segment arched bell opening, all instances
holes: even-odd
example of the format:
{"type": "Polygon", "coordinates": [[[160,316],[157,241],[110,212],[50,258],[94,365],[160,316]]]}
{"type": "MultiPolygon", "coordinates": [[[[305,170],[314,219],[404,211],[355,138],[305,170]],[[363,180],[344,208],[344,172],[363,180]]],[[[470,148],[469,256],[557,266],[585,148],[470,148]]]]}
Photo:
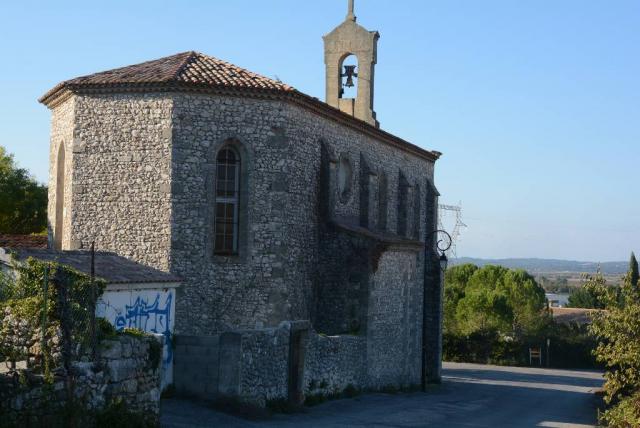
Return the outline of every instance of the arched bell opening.
{"type": "Polygon", "coordinates": [[[356,55],[351,54],[347,54],[342,60],[340,64],[340,89],[339,98],[350,99],[356,99],[358,91],[358,59],[356,55]]]}

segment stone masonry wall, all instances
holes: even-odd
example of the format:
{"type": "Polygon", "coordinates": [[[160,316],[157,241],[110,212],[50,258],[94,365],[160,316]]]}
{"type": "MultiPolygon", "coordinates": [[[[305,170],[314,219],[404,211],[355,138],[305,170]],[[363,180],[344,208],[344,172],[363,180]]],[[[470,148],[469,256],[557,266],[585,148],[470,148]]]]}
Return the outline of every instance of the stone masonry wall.
{"type": "Polygon", "coordinates": [[[72,190],[73,180],[73,151],[75,120],[75,99],[72,97],[53,110],[51,122],[50,148],[49,155],[50,161],[48,195],[48,223],[49,242],[53,242],[57,217],[56,204],[56,197],[58,189],[58,168],[63,168],[58,163],[58,152],[61,147],[65,154],[64,170],[64,205],[66,209],[63,214],[63,232],[62,241],[63,249],[69,249],[71,245],[70,235],[72,190]]]}
{"type": "MultiPolygon", "coordinates": [[[[96,249],[116,252],[120,255],[163,270],[169,269],[169,258],[171,206],[170,186],[171,172],[171,97],[162,95],[112,95],[76,96],[72,97],[75,108],[73,144],[73,193],[71,205],[71,248],[89,248],[91,241],[96,241],[96,249]]],[[[58,107],[54,111],[54,121],[57,113],[58,107]]]]}
{"type": "Polygon", "coordinates": [[[360,390],[368,386],[366,371],[366,338],[362,336],[345,335],[341,336],[325,336],[312,333],[309,338],[305,358],[304,385],[304,392],[306,396],[318,395],[328,395],[341,392],[350,385],[360,390]]]}
{"type": "MultiPolygon", "coordinates": [[[[176,300],[176,334],[213,335],[232,330],[272,328],[287,320],[314,319],[322,295],[332,266],[320,265],[321,253],[333,248],[322,234],[321,201],[322,146],[347,167],[342,172],[340,193],[330,208],[334,220],[358,225],[362,206],[376,207],[361,201],[360,171],[367,163],[367,174],[385,175],[388,190],[378,207],[386,207],[387,213],[369,213],[370,218],[386,217],[386,229],[378,232],[396,237],[401,224],[407,225],[405,237],[425,241],[427,208],[425,190],[433,179],[433,163],[403,151],[358,130],[286,102],[227,96],[170,93],[153,95],[134,94],[74,96],[73,183],[70,244],[86,247],[94,239],[99,250],[110,250],[136,261],[178,274],[184,281],[176,300]],[[240,255],[225,257],[212,255],[216,152],[226,144],[233,144],[242,155],[240,234],[240,255]],[[399,221],[399,212],[407,213],[407,219],[399,221]]],[[[421,347],[421,291],[424,278],[423,258],[411,252],[383,256],[381,272],[372,280],[377,284],[366,303],[368,351],[380,353],[385,360],[368,360],[376,384],[391,381],[413,383],[416,377],[405,368],[415,362],[413,350],[421,347]],[[384,365],[396,360],[405,357],[398,372],[383,371],[384,365]],[[390,348],[398,339],[409,358],[390,348]],[[400,312],[383,311],[386,299],[400,312]]],[[[337,260],[343,267],[347,260],[337,260]]]]}
{"type": "Polygon", "coordinates": [[[185,95],[176,95],[174,113],[174,201],[172,270],[185,280],[178,304],[177,331],[189,334],[210,334],[228,329],[272,327],[287,319],[308,319],[317,248],[315,229],[317,223],[316,206],[316,177],[319,146],[300,139],[300,135],[292,126],[286,106],[280,102],[224,97],[185,95]],[[213,196],[215,188],[215,157],[220,148],[231,141],[242,155],[241,200],[246,202],[245,218],[241,218],[241,243],[239,256],[222,257],[213,255],[213,196]]]}
{"type": "Polygon", "coordinates": [[[421,272],[416,270],[418,256],[415,252],[391,250],[382,254],[377,270],[372,278],[369,299],[369,318],[367,326],[367,373],[369,387],[375,389],[387,386],[404,387],[419,385],[421,380],[422,287],[421,272]]]}
{"type": "Polygon", "coordinates": [[[213,336],[175,336],[175,382],[177,392],[182,395],[193,396],[206,400],[213,400],[221,396],[238,398],[244,401],[263,406],[269,400],[286,398],[288,393],[288,374],[290,331],[289,323],[283,323],[279,327],[255,330],[236,330],[213,336]]]}
{"type": "Polygon", "coordinates": [[[267,329],[256,331],[241,332],[240,390],[239,394],[244,400],[263,405],[269,400],[286,398],[288,393],[288,373],[290,332],[288,326],[283,326],[279,328],[267,329]]]}
{"type": "MultiPolygon", "coordinates": [[[[240,330],[209,337],[177,336],[175,354],[176,368],[175,373],[176,387],[179,394],[210,400],[223,396],[231,396],[263,407],[270,400],[288,399],[291,323],[284,322],[279,327],[256,330],[240,330]]],[[[368,389],[366,366],[366,337],[349,335],[339,336],[323,336],[311,331],[303,343],[302,391],[305,396],[321,394],[328,395],[341,392],[349,386],[359,389],[368,389]]]]}
{"type": "Polygon", "coordinates": [[[351,236],[339,232],[333,228],[327,227],[322,231],[323,245],[320,252],[319,265],[322,272],[322,279],[316,290],[316,312],[313,318],[316,331],[329,335],[335,335],[349,333],[366,333],[369,286],[369,262],[372,243],[364,239],[351,236]]]}
{"type": "Polygon", "coordinates": [[[88,360],[72,362],[70,375],[57,371],[52,384],[45,384],[43,375],[34,375],[27,371],[20,376],[10,373],[0,373],[0,412],[8,426],[12,423],[35,423],[47,425],[46,421],[60,423],[53,415],[59,414],[68,399],[68,383],[71,375],[75,401],[92,411],[100,411],[115,401],[123,399],[128,410],[144,415],[151,420],[158,420],[159,414],[161,372],[159,363],[161,359],[152,357],[150,351],[151,341],[161,340],[162,336],[140,338],[123,335],[116,338],[101,342],[97,360],[93,362],[88,360]]]}
{"type": "MultiPolygon", "coordinates": [[[[338,202],[335,211],[340,218],[357,221],[360,209],[358,180],[361,154],[388,177],[388,224],[390,233],[396,233],[399,173],[420,188],[433,176],[433,164],[389,146],[352,129],[283,102],[234,97],[176,94],[174,98],[173,121],[173,202],[171,270],[185,280],[178,303],[177,332],[185,334],[214,334],[227,329],[269,327],[288,319],[309,319],[316,307],[315,289],[324,283],[324,273],[317,264],[322,244],[319,240],[319,197],[322,140],[339,156],[348,157],[352,167],[352,188],[347,199],[338,202]],[[240,255],[228,257],[217,257],[212,254],[213,195],[215,187],[215,155],[222,146],[229,143],[235,145],[243,155],[241,198],[246,204],[245,229],[241,229],[240,255]]],[[[420,237],[424,238],[424,226],[420,224],[420,237]]],[[[426,213],[423,203],[420,213],[426,213]]]]}

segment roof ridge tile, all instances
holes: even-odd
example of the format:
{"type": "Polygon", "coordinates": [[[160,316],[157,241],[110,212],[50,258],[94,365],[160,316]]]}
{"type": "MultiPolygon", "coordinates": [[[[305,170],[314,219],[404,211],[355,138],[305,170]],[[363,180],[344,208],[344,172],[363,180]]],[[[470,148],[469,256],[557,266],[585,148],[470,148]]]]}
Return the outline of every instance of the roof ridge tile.
{"type": "Polygon", "coordinates": [[[198,53],[194,51],[187,51],[182,54],[186,54],[184,60],[180,63],[171,77],[166,81],[177,81],[179,77],[183,72],[184,70],[195,57],[197,59],[198,53]]]}

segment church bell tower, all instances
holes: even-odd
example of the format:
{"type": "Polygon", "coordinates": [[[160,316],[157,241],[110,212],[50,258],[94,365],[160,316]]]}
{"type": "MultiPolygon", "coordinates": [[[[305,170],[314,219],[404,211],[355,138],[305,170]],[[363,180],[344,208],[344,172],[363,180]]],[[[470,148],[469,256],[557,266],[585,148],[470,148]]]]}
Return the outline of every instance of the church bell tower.
{"type": "Polygon", "coordinates": [[[374,70],[377,59],[377,44],[380,34],[376,31],[369,31],[356,23],[356,17],[354,13],[354,0],[349,0],[348,11],[345,21],[324,37],[326,76],[326,102],[342,111],[379,128],[379,123],[376,119],[376,114],[373,109],[374,93],[374,70]],[[355,96],[349,97],[348,92],[355,91],[355,96]],[[352,59],[357,61],[357,65],[351,64],[352,59]]]}

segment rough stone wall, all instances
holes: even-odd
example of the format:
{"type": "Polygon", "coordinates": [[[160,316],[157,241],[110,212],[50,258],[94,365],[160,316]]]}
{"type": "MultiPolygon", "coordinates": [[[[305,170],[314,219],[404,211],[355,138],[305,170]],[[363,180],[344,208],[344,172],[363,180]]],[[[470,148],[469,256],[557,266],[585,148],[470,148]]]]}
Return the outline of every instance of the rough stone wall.
{"type": "Polygon", "coordinates": [[[349,333],[366,333],[368,303],[371,242],[364,239],[351,236],[338,232],[335,228],[325,227],[321,235],[323,244],[318,264],[322,273],[316,292],[316,314],[313,320],[316,331],[330,335],[335,335],[349,333]]]}
{"type": "MultiPolygon", "coordinates": [[[[273,326],[286,319],[309,319],[316,308],[314,291],[325,282],[324,271],[317,267],[320,250],[319,185],[322,139],[339,156],[349,157],[353,175],[348,198],[336,202],[335,215],[353,222],[359,220],[360,196],[358,181],[361,154],[388,177],[388,224],[395,233],[398,184],[400,170],[409,182],[420,184],[433,177],[433,164],[394,148],[349,128],[286,103],[233,97],[174,94],[173,127],[173,202],[171,270],[186,280],[178,301],[177,332],[184,334],[211,334],[234,328],[259,328],[273,326]],[[245,234],[246,246],[241,243],[239,257],[213,257],[212,237],[215,156],[220,147],[231,141],[244,153],[242,177],[247,188],[240,198],[246,200],[245,234]]],[[[424,228],[421,224],[420,237],[424,237],[424,228]]]]}
{"type": "Polygon", "coordinates": [[[209,400],[216,397],[219,391],[220,364],[220,335],[208,336],[189,336],[175,335],[172,341],[175,345],[174,354],[174,385],[178,394],[197,397],[209,400]]]}
{"type": "Polygon", "coordinates": [[[290,335],[290,323],[283,323],[279,327],[254,330],[236,330],[213,336],[176,336],[175,363],[175,379],[177,392],[182,395],[195,396],[207,400],[213,400],[221,396],[229,396],[262,406],[269,400],[286,398],[288,393],[288,374],[290,335]]]}
{"type": "MultiPolygon", "coordinates": [[[[367,207],[386,207],[386,234],[397,235],[400,176],[418,193],[406,199],[408,204],[425,199],[424,190],[433,178],[433,163],[387,144],[353,128],[285,102],[237,97],[170,93],[154,95],[137,94],[74,96],[73,175],[71,246],[86,246],[95,239],[98,249],[111,250],[126,257],[174,273],[185,280],[177,298],[176,334],[209,335],[240,328],[257,329],[276,326],[284,320],[314,319],[319,295],[330,299],[342,280],[354,278],[344,267],[350,262],[347,253],[334,253],[335,262],[321,264],[325,255],[336,249],[322,230],[320,183],[323,144],[337,160],[347,159],[351,176],[346,191],[334,199],[330,209],[334,220],[359,225],[363,205],[359,178],[366,161],[368,173],[387,178],[385,203],[368,203],[367,207]],[[240,254],[231,258],[212,255],[216,152],[225,144],[232,142],[243,155],[240,254]]],[[[384,283],[359,309],[387,298],[395,303],[408,263],[405,256],[388,258],[384,283]]],[[[371,344],[411,335],[419,341],[420,324],[412,314],[398,329],[381,329],[371,344]]],[[[425,223],[408,217],[407,226],[406,238],[426,239],[425,223]]],[[[412,287],[422,288],[422,257],[412,263],[412,287]]],[[[54,127],[65,128],[62,117],[66,103],[54,109],[54,127]]],[[[362,259],[356,265],[357,276],[369,270],[362,259]]],[[[362,298],[355,285],[348,300],[354,301],[362,298]]],[[[427,203],[419,206],[420,220],[427,216],[427,203]]],[[[417,207],[408,206],[406,211],[415,218],[417,207]]],[[[416,296],[415,303],[423,301],[413,290],[405,295],[416,296]]],[[[345,329],[343,320],[331,329],[345,329]]],[[[381,218],[380,213],[369,213],[370,218],[381,218]]],[[[341,313],[350,314],[349,302],[341,313]]],[[[389,353],[381,345],[376,352],[389,353]]],[[[369,325],[366,334],[374,334],[369,325]]]]}
{"type": "MultiPolygon", "coordinates": [[[[159,414],[161,371],[159,364],[154,368],[153,363],[159,363],[159,358],[154,360],[150,353],[150,342],[160,339],[152,337],[139,338],[126,336],[119,337],[101,342],[97,360],[93,362],[86,360],[72,362],[70,372],[73,377],[73,397],[89,410],[100,411],[116,400],[123,400],[130,411],[143,414],[153,420],[158,420],[159,414]]],[[[70,374],[57,374],[52,385],[45,384],[42,376],[25,372],[22,376],[22,383],[12,374],[0,374],[0,410],[5,422],[42,422],[45,426],[48,419],[51,423],[51,416],[62,410],[68,399],[67,386],[70,374]],[[31,418],[25,421],[25,417],[31,418]]]]}
{"type": "MultiPolygon", "coordinates": [[[[169,258],[171,206],[170,182],[171,176],[171,116],[172,102],[170,96],[128,94],[124,95],[85,95],[72,97],[75,108],[74,123],[72,172],[74,185],[71,201],[72,206],[69,248],[88,248],[95,239],[97,249],[112,251],[139,262],[164,270],[169,269],[169,258]]],[[[58,110],[64,107],[66,103],[54,109],[54,129],[59,126],[57,118],[58,110]]]]}
{"type": "Polygon", "coordinates": [[[176,330],[182,334],[209,334],[233,328],[258,328],[276,326],[283,320],[308,318],[317,247],[316,229],[317,221],[316,196],[319,147],[316,140],[307,140],[294,126],[287,107],[279,102],[226,97],[179,95],[175,98],[173,138],[174,198],[172,271],[184,279],[182,294],[178,299],[176,330]],[[241,243],[239,256],[213,256],[213,196],[215,189],[215,157],[220,148],[232,139],[243,155],[241,181],[245,190],[239,197],[247,203],[245,217],[241,219],[241,243]]]}
{"type": "Polygon", "coordinates": [[[49,242],[53,244],[57,214],[56,210],[58,186],[58,151],[62,145],[65,154],[64,191],[64,204],[63,225],[62,248],[67,249],[71,248],[70,229],[72,207],[71,209],[73,176],[73,147],[75,123],[75,99],[72,97],[54,109],[51,118],[49,182],[48,191],[48,224],[49,242]]]}
{"type": "MultiPolygon", "coordinates": [[[[437,383],[441,382],[442,358],[443,299],[444,275],[440,267],[438,253],[434,250],[427,254],[427,260],[425,272],[425,286],[424,304],[425,305],[423,339],[428,351],[424,362],[425,380],[430,383],[437,383]]],[[[426,200],[432,202],[428,204],[428,211],[427,220],[433,231],[437,228],[437,207],[439,194],[433,185],[429,185],[426,189],[427,196],[426,200]]],[[[436,249],[436,235],[431,235],[427,240],[427,247],[436,249]]]]}
{"type": "MultiPolygon", "coordinates": [[[[284,322],[279,327],[255,330],[241,330],[224,333],[218,336],[177,336],[175,356],[176,363],[175,378],[178,393],[208,400],[213,400],[221,396],[231,396],[263,407],[270,400],[288,399],[289,394],[289,372],[292,323],[284,322]]],[[[369,388],[366,366],[367,340],[365,336],[346,335],[340,336],[327,336],[309,332],[301,347],[303,357],[301,391],[305,396],[316,395],[328,395],[341,392],[349,386],[359,389],[369,388]]]]}
{"type": "Polygon", "coordinates": [[[318,394],[327,395],[341,392],[350,385],[358,389],[367,388],[366,363],[366,338],[362,336],[347,335],[339,336],[325,336],[312,333],[309,338],[305,356],[304,389],[305,395],[309,396],[318,394]]]}
{"type": "Polygon", "coordinates": [[[422,288],[421,272],[416,270],[417,256],[416,252],[392,250],[382,254],[377,270],[372,278],[369,299],[369,317],[367,327],[367,371],[369,387],[375,389],[391,385],[398,387],[420,385],[421,376],[422,288]]]}
{"type": "MultiPolygon", "coordinates": [[[[9,361],[18,362],[24,362],[27,368],[42,367],[42,328],[41,323],[35,323],[25,319],[17,314],[10,307],[6,307],[0,313],[0,359],[6,360],[9,365],[9,361]]],[[[47,349],[52,360],[50,363],[53,367],[59,367],[62,363],[61,339],[62,333],[58,325],[51,325],[45,337],[47,349]]]]}
{"type": "Polygon", "coordinates": [[[288,393],[288,374],[290,331],[285,325],[277,328],[241,332],[240,390],[239,394],[244,400],[263,405],[269,400],[286,398],[288,393]]]}

